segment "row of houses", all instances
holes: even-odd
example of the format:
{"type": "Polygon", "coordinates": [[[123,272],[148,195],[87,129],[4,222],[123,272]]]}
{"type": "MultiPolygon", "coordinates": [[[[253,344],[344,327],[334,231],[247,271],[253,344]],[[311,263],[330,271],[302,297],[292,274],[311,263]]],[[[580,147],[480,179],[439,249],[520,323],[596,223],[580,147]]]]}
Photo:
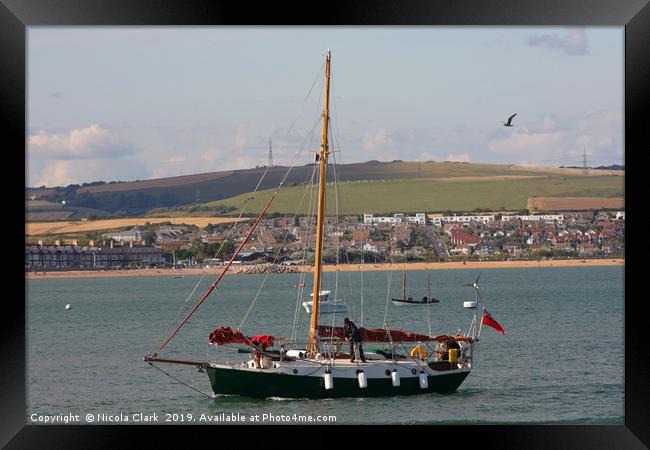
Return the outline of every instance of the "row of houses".
{"type": "Polygon", "coordinates": [[[94,246],[76,246],[68,245],[64,246],[48,245],[25,245],[25,266],[27,270],[50,269],[81,269],[139,267],[165,264],[165,259],[160,248],[149,246],[126,246],[114,247],[104,246],[100,247],[94,246]]]}
{"type": "MultiPolygon", "coordinates": [[[[413,216],[406,216],[403,214],[394,214],[392,217],[388,216],[375,216],[372,214],[363,214],[363,223],[367,225],[373,225],[387,223],[392,225],[403,224],[414,224],[425,225],[429,223],[439,227],[446,223],[453,223],[468,224],[472,223],[487,224],[496,220],[496,216],[487,214],[465,215],[456,215],[446,216],[434,214],[429,214],[427,219],[427,215],[423,213],[418,213],[413,216]]],[[[529,221],[543,221],[547,223],[561,223],[564,219],[564,215],[560,214],[555,215],[547,214],[543,215],[501,215],[501,221],[506,222],[514,220],[529,221]]]]}

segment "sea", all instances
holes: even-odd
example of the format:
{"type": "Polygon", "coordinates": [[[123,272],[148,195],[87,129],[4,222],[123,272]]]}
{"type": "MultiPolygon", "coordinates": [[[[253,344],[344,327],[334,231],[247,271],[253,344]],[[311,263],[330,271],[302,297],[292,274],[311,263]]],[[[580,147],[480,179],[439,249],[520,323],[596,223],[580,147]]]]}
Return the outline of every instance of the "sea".
{"type": "MultiPolygon", "coordinates": [[[[332,424],[624,424],[624,268],[617,266],[504,269],[407,271],[407,291],[416,299],[426,294],[429,274],[432,295],[440,300],[438,304],[394,307],[389,297],[401,295],[402,271],[384,272],[324,273],[323,287],[348,304],[348,315],[358,326],[381,327],[385,320],[391,328],[439,335],[467,331],[474,315],[484,307],[505,330],[503,335],[484,325],[476,352],[473,370],[455,393],[389,397],[312,400],[275,398],[263,400],[232,396],[213,396],[207,375],[193,367],[161,364],[154,368],[143,361],[144,356],[155,351],[216,278],[216,273],[178,278],[167,276],[26,280],[26,337],[27,385],[26,423],[127,424],[332,424]],[[480,298],[478,310],[463,309],[463,301],[475,298],[474,289],[465,285],[473,283],[480,273],[480,298]]],[[[162,352],[161,357],[197,360],[241,361],[246,355],[208,345],[208,334],[220,326],[240,327],[246,335],[269,334],[306,340],[309,318],[301,305],[301,274],[228,275],[162,352]]],[[[321,314],[320,323],[342,326],[343,315],[321,314]]],[[[302,298],[308,296],[311,281],[308,276],[302,298]]],[[[367,352],[376,347],[368,342],[364,347],[367,352]]]]}

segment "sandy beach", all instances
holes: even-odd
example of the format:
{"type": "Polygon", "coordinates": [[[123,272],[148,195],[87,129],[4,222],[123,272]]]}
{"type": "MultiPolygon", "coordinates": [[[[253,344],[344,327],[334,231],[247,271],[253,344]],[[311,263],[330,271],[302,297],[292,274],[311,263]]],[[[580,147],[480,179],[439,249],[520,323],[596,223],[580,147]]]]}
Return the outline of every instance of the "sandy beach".
{"type": "MultiPolygon", "coordinates": [[[[530,261],[503,261],[457,262],[418,262],[406,264],[407,270],[436,270],[459,269],[482,270],[486,269],[564,267],[620,266],[624,266],[624,259],[585,259],[530,261]]],[[[206,268],[184,268],[182,269],[149,269],[115,270],[51,272],[25,273],[26,279],[56,279],[102,277],[157,276],[184,276],[201,275],[206,272],[206,268]]],[[[359,264],[344,264],[338,266],[339,271],[385,271],[390,270],[401,271],[404,264],[372,264],[368,263],[363,265],[359,264]]],[[[212,273],[218,275],[221,271],[220,266],[207,269],[208,274],[212,273]]],[[[323,269],[327,272],[336,272],[336,265],[326,265],[323,269]]],[[[236,275],[243,268],[234,266],[228,274],[236,275]]],[[[307,266],[304,270],[311,271],[313,267],[307,266]]]]}

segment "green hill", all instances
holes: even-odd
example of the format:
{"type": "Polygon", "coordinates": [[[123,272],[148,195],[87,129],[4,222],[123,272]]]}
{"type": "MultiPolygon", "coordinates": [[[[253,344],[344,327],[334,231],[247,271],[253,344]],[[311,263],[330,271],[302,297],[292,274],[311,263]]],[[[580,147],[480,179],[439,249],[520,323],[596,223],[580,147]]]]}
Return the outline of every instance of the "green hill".
{"type": "MultiPolygon", "coordinates": [[[[38,194],[38,199],[56,202],[66,199],[66,205],[71,208],[85,208],[117,215],[138,215],[154,210],[179,208],[183,205],[210,203],[209,209],[221,205],[219,212],[231,207],[237,203],[237,197],[253,191],[265,172],[265,168],[216,172],[140,181],[116,183],[95,182],[80,186],[72,185],[63,188],[27,189],[28,193],[38,194]],[[224,203],[211,203],[217,201],[224,203]]],[[[477,178],[513,176],[543,176],[564,174],[568,176],[579,175],[581,171],[573,169],[518,167],[510,165],[449,162],[414,162],[394,161],[390,162],[368,161],[370,162],[337,165],[337,178],[343,182],[384,182],[402,180],[407,182],[428,180],[443,182],[450,179],[463,179],[468,182],[477,178]]],[[[292,168],[287,178],[284,187],[297,186],[306,183],[312,174],[313,163],[292,168]]],[[[275,188],[287,173],[288,167],[274,167],[269,169],[260,185],[261,190],[275,188]]],[[[394,186],[385,188],[407,197],[431,195],[430,185],[413,184],[414,192],[400,182],[394,186]]],[[[363,198],[365,190],[360,190],[351,193],[363,198]]],[[[442,184],[438,189],[432,192],[447,192],[442,184]]],[[[482,189],[481,185],[474,187],[470,184],[467,189],[482,189]]],[[[369,201],[375,201],[373,194],[367,193],[369,201]]],[[[332,181],[334,172],[330,169],[328,176],[332,181]]],[[[609,175],[603,171],[598,178],[609,175]]],[[[485,207],[476,200],[477,207],[485,207]]],[[[420,209],[420,202],[412,206],[420,209]]]]}
{"type": "MultiPolygon", "coordinates": [[[[444,211],[472,211],[476,209],[504,210],[522,210],[527,208],[528,198],[533,196],[566,197],[594,197],[615,198],[624,196],[624,177],[618,176],[585,177],[578,176],[545,175],[526,178],[505,179],[501,178],[475,179],[405,179],[358,182],[341,182],[338,186],[341,214],[386,213],[398,211],[410,213],[444,211]]],[[[193,214],[204,215],[219,211],[232,210],[231,214],[236,214],[251,195],[247,193],[223,200],[189,205],[180,208],[150,211],[155,215],[184,215],[193,214]]],[[[308,212],[309,194],[304,185],[285,187],[281,189],[269,211],[290,214],[308,212]]],[[[246,212],[256,213],[262,210],[274,190],[259,191],[248,203],[246,212]]],[[[336,210],[333,183],[327,183],[327,214],[334,214],[336,210]]]]}

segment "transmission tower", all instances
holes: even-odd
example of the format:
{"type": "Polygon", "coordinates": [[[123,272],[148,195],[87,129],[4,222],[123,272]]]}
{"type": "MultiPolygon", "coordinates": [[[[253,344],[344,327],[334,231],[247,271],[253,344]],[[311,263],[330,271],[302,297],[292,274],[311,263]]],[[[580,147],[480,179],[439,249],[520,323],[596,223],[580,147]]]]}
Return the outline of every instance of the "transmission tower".
{"type": "Polygon", "coordinates": [[[273,164],[272,147],[272,142],[270,138],[269,141],[269,152],[268,157],[269,161],[268,163],[269,167],[273,168],[273,164]]]}
{"type": "Polygon", "coordinates": [[[583,164],[583,174],[584,176],[588,176],[589,175],[588,170],[588,166],[587,153],[585,148],[583,151],[582,166],[583,164]]]}

